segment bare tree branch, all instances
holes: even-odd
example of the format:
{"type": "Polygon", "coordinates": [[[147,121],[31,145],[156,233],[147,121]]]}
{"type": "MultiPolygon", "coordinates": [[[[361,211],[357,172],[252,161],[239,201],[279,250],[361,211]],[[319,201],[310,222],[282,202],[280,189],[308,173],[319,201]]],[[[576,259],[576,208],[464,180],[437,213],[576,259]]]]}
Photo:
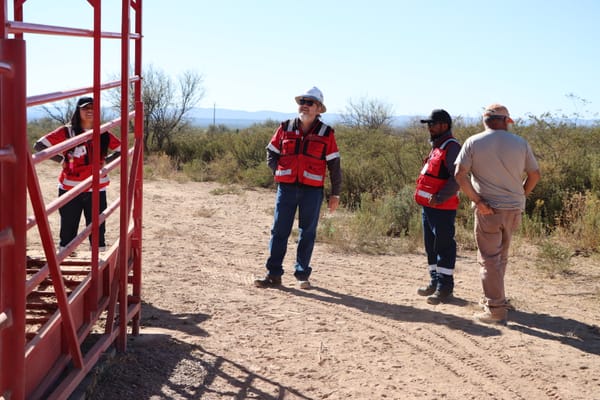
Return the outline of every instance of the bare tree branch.
{"type": "Polygon", "coordinates": [[[51,106],[43,105],[41,107],[42,109],[50,119],[58,122],[59,124],[64,125],[70,123],[71,117],[74,111],[76,106],[77,100],[76,98],[72,98],[57,102],[53,102],[51,106]]]}
{"type": "MultiPolygon", "coordinates": [[[[144,146],[146,151],[151,149],[158,150],[164,150],[172,141],[174,136],[186,127],[188,123],[186,116],[205,95],[203,84],[203,76],[193,71],[186,71],[175,81],[161,70],[150,65],[145,68],[142,85],[142,100],[144,104],[144,146]]],[[[111,97],[111,102],[114,108],[120,109],[120,92],[117,88],[111,97]]],[[[133,99],[128,103],[133,105],[133,99]]]]}
{"type": "Polygon", "coordinates": [[[370,99],[363,97],[357,101],[349,100],[344,113],[341,114],[342,124],[353,128],[364,129],[390,129],[393,121],[393,111],[391,106],[375,99],[370,99]]]}

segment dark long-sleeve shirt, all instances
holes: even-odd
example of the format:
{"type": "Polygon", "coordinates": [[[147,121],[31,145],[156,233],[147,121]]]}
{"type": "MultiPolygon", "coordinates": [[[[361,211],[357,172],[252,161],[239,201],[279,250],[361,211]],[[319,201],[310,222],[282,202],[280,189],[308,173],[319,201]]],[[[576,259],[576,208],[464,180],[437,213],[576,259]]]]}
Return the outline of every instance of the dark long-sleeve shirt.
{"type": "MultiPolygon", "coordinates": [[[[446,147],[446,157],[445,166],[449,172],[449,177],[446,183],[434,197],[434,199],[437,203],[441,203],[449,199],[456,194],[459,189],[459,186],[454,177],[455,169],[455,161],[460,151],[461,147],[457,142],[450,142],[446,147]]],[[[453,136],[451,130],[448,130],[447,132],[431,141],[432,148],[438,148],[448,139],[453,136]]]]}

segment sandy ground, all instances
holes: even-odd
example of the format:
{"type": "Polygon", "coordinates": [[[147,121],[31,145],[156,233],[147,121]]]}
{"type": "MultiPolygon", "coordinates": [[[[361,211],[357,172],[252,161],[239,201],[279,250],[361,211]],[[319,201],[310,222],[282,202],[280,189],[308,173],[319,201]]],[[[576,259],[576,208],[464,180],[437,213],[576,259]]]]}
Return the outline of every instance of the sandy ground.
{"type": "Polygon", "coordinates": [[[600,268],[590,257],[576,260],[571,275],[549,278],[534,267],[535,259],[527,250],[516,250],[511,259],[506,285],[508,294],[517,310],[510,313],[507,327],[483,325],[471,321],[481,295],[475,252],[461,252],[457,265],[455,299],[452,303],[430,306],[415,291],[427,278],[424,254],[376,256],[342,253],[326,243],[317,243],[313,258],[312,290],[299,290],[291,274],[295,243],[290,242],[283,287],[279,289],[259,289],[252,286],[254,277],[263,275],[275,194],[268,190],[233,190],[218,184],[148,180],[144,187],[143,300],[141,336],[129,337],[127,353],[110,357],[98,370],[88,390],[90,399],[505,399],[600,399],[600,268]]]}

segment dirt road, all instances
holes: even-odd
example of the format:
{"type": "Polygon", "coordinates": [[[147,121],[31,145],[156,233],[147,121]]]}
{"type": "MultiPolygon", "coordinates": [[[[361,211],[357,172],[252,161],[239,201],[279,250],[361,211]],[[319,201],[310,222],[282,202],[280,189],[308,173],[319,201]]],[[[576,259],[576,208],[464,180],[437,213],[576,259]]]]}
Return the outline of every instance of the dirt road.
{"type": "Polygon", "coordinates": [[[450,304],[430,306],[415,291],[425,281],[426,271],[424,255],[374,256],[340,253],[330,246],[318,242],[313,259],[313,290],[298,290],[290,272],[295,244],[290,243],[282,289],[256,289],[251,284],[254,277],[262,275],[272,217],[274,194],[270,191],[225,190],[216,183],[179,183],[167,181],[145,182],[144,254],[142,335],[130,339],[127,352],[108,359],[89,388],[92,399],[533,399],[600,399],[600,268],[592,258],[577,260],[573,273],[567,277],[547,278],[534,267],[535,260],[523,247],[514,249],[507,278],[507,293],[518,310],[510,313],[508,326],[486,326],[471,320],[481,293],[474,252],[460,253],[456,272],[456,299],[450,304]]]}

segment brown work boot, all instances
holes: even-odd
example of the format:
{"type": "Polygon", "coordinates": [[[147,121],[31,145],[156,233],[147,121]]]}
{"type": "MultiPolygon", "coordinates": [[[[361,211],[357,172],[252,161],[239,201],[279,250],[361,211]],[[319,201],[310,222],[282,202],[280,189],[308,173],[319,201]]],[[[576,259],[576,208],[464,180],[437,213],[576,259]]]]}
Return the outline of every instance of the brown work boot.
{"type": "Polygon", "coordinates": [[[490,324],[507,325],[507,314],[505,310],[503,314],[493,314],[487,306],[484,312],[477,313],[473,315],[474,320],[483,323],[490,324]]]}
{"type": "Polygon", "coordinates": [[[259,278],[254,280],[254,285],[255,287],[264,288],[268,288],[273,287],[280,286],[282,282],[281,276],[272,276],[268,274],[263,278],[259,278]]]}

